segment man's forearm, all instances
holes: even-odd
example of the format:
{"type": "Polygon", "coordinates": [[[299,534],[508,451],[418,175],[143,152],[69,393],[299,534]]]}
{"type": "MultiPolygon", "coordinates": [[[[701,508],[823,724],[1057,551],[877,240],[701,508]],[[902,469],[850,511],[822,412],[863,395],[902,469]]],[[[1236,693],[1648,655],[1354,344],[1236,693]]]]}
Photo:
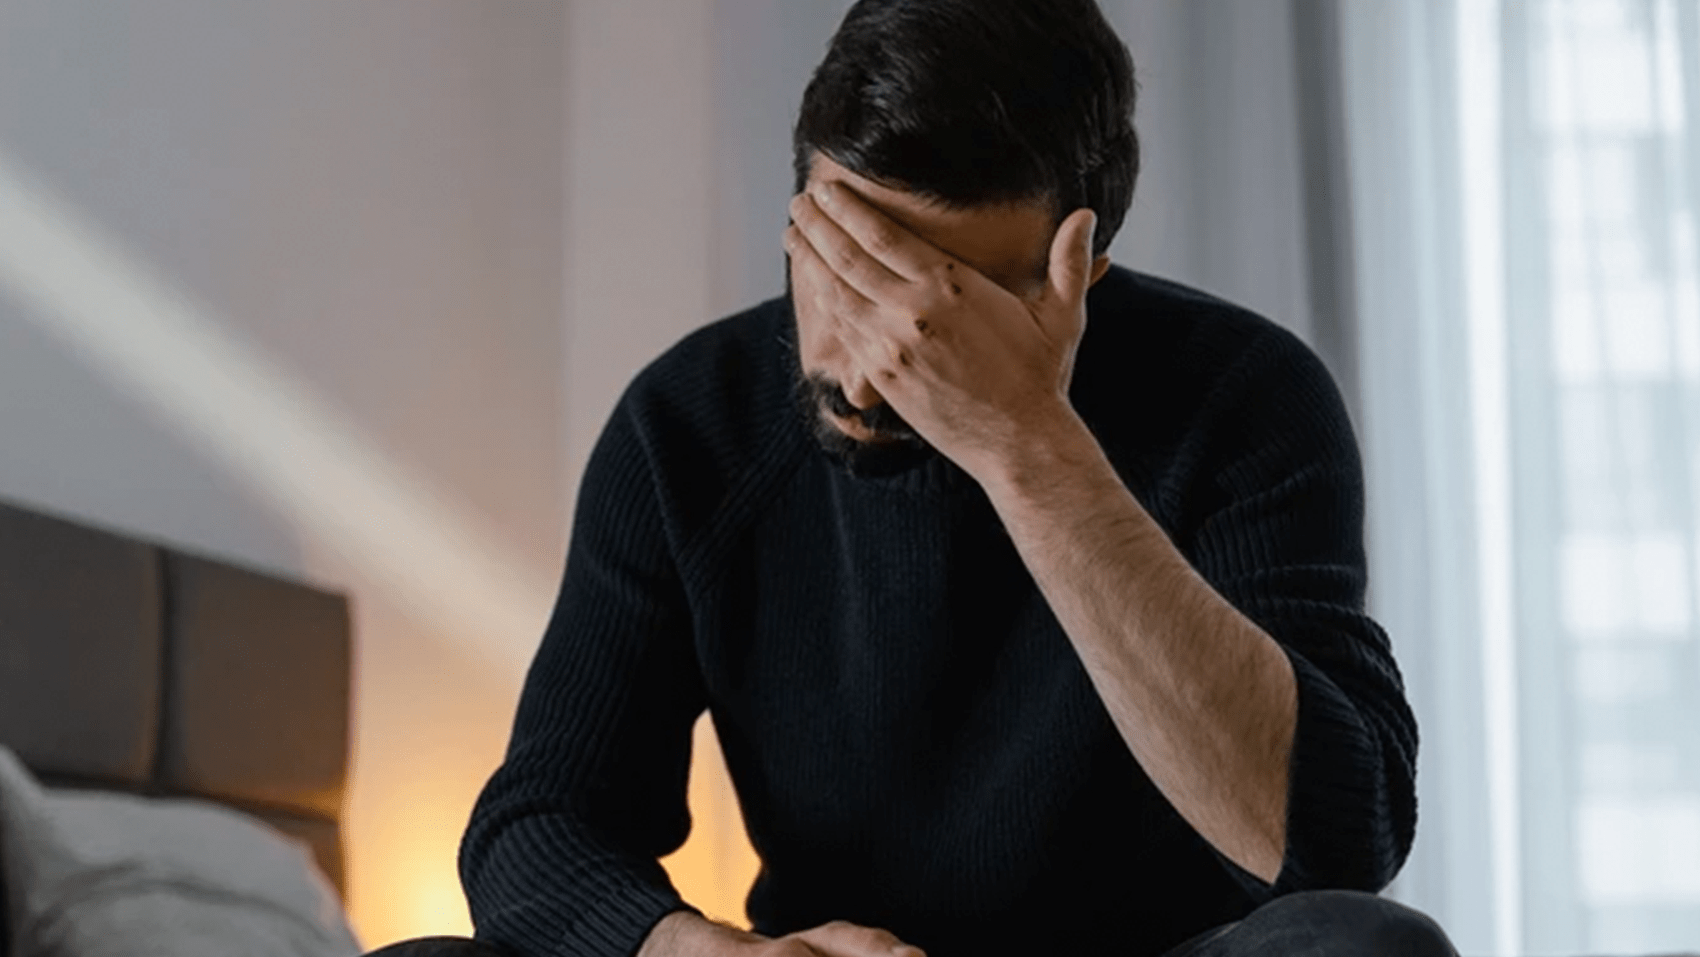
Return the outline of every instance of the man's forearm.
{"type": "Polygon", "coordinates": [[[1285,854],[1288,763],[1296,720],[1296,684],[1289,660],[1275,641],[1220,596],[1188,563],[1121,481],[1084,424],[1070,411],[1042,439],[1002,457],[980,480],[1028,568],[1074,646],[1123,739],[1151,779],[1189,823],[1226,856],[1265,881],[1273,882],[1285,854]]]}

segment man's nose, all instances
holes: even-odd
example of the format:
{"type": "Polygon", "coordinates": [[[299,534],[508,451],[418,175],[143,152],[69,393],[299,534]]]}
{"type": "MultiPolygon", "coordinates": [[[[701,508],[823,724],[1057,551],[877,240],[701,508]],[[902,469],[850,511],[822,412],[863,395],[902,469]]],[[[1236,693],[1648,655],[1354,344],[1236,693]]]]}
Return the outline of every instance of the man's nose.
{"type": "Polygon", "coordinates": [[[875,406],[884,401],[882,396],[877,392],[866,377],[858,374],[853,377],[845,389],[845,395],[849,402],[859,410],[865,410],[875,406]]]}

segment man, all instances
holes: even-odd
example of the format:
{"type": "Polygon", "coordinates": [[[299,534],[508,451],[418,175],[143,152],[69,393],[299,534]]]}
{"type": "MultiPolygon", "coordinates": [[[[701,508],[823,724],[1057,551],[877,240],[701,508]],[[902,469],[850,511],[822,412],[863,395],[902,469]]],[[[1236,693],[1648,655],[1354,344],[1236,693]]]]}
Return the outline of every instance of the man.
{"type": "Polygon", "coordinates": [[[1340,399],[1314,355],[1273,324],[1200,293],[1111,266],[1105,252],[1130,203],[1138,163],[1131,61],[1091,0],[861,0],[849,11],[805,94],[794,139],[799,188],[782,241],[789,258],[788,295],[692,334],[638,377],[617,407],[586,470],[560,600],[527,682],[506,760],[481,796],[462,847],[461,869],[480,939],[514,954],[700,955],[1450,953],[1427,919],[1364,894],[1385,886],[1413,839],[1415,730],[1385,636],[1362,612],[1361,470],[1340,399]],[[656,860],[683,842],[691,724],[710,709],[763,869],[748,901],[755,934],[711,924],[679,900],[656,860]]]}

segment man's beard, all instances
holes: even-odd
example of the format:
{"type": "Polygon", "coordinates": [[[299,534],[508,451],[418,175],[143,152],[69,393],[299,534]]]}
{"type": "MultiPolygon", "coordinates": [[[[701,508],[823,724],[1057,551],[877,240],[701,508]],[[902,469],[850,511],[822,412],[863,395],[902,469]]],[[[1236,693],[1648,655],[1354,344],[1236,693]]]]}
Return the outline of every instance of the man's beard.
{"type": "Polygon", "coordinates": [[[823,373],[805,373],[798,356],[794,390],[801,412],[809,423],[816,441],[829,453],[844,460],[853,467],[903,454],[905,458],[931,449],[928,443],[884,401],[867,409],[859,409],[850,403],[841,386],[823,373]],[[833,424],[826,413],[858,422],[874,437],[869,440],[854,438],[833,424]]]}
{"type": "Polygon", "coordinates": [[[866,409],[859,409],[850,402],[841,385],[821,372],[807,372],[802,365],[797,329],[793,324],[788,343],[794,379],[793,391],[799,410],[818,444],[831,455],[845,462],[854,471],[883,471],[902,468],[930,457],[932,447],[889,404],[882,402],[866,409]],[[832,423],[827,414],[858,422],[873,436],[872,440],[855,439],[832,423]]]}

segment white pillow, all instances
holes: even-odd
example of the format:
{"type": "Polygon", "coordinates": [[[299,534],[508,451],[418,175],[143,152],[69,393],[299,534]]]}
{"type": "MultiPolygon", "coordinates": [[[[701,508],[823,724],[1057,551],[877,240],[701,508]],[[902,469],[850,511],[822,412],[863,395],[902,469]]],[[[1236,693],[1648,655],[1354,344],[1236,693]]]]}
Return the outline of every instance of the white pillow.
{"type": "Polygon", "coordinates": [[[155,799],[114,793],[43,790],[10,750],[0,745],[0,847],[12,957],[352,957],[363,952],[344,919],[336,897],[304,846],[247,816],[212,803],[189,799],[155,799]]]}

